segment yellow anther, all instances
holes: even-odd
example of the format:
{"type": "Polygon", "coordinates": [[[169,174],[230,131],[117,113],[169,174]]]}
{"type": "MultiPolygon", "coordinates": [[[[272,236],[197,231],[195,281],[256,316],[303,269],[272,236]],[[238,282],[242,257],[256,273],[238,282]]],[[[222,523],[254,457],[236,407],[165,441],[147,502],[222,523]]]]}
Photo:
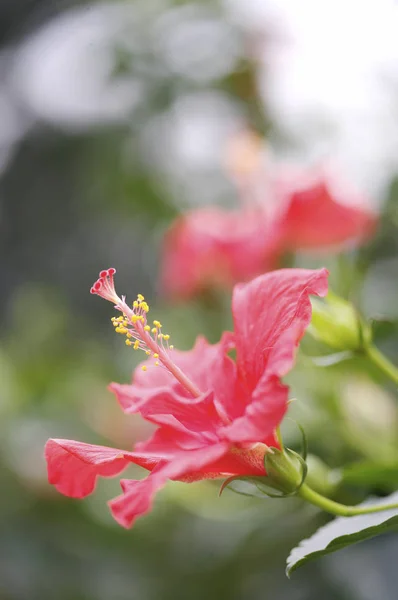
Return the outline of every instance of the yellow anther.
{"type": "Polygon", "coordinates": [[[133,337],[131,333],[129,332],[126,334],[127,338],[132,338],[133,337]]]}
{"type": "Polygon", "coordinates": [[[153,327],[151,331],[153,334],[157,333],[157,328],[155,327],[154,328],[153,327]]]}
{"type": "Polygon", "coordinates": [[[137,350],[138,349],[140,344],[139,340],[136,340],[134,343],[134,350],[137,350]]]}
{"type": "Polygon", "coordinates": [[[154,320],[153,323],[154,326],[158,328],[161,328],[162,326],[160,322],[156,320],[154,320]]]}
{"type": "Polygon", "coordinates": [[[147,366],[144,365],[141,367],[142,371],[147,371],[147,366]]]}
{"type": "Polygon", "coordinates": [[[133,307],[136,308],[138,308],[139,304],[139,303],[136,299],[133,303],[133,307]]]}
{"type": "Polygon", "coordinates": [[[131,320],[132,323],[134,324],[141,318],[137,315],[132,315],[131,320]]]}
{"type": "Polygon", "coordinates": [[[158,353],[154,353],[153,356],[155,358],[159,358],[159,354],[158,353]]]}
{"type": "Polygon", "coordinates": [[[132,344],[132,342],[128,339],[126,339],[125,342],[127,346],[131,346],[132,344]]]}
{"type": "Polygon", "coordinates": [[[149,325],[145,325],[147,326],[144,326],[144,330],[146,331],[150,331],[151,329],[149,325]]]}
{"type": "Polygon", "coordinates": [[[155,366],[159,366],[159,361],[155,361],[154,365],[155,363],[155,366]]]}
{"type": "Polygon", "coordinates": [[[148,356],[149,354],[150,356],[151,352],[150,350],[146,350],[145,352],[148,356]]]}
{"type": "Polygon", "coordinates": [[[147,313],[148,311],[149,313],[149,307],[147,303],[145,302],[141,302],[140,307],[143,311],[147,313]]]}
{"type": "Polygon", "coordinates": [[[168,334],[163,334],[163,339],[167,341],[168,340],[170,339],[170,335],[168,334]]]}
{"type": "Polygon", "coordinates": [[[158,336],[159,338],[160,339],[161,339],[165,336],[161,333],[160,332],[158,336]]]}
{"type": "Polygon", "coordinates": [[[138,294],[137,296],[137,300],[141,302],[144,300],[144,296],[142,294],[138,294]]]}
{"type": "Polygon", "coordinates": [[[175,346],[171,345],[169,346],[170,350],[173,350],[175,348],[173,347],[175,346]]]}

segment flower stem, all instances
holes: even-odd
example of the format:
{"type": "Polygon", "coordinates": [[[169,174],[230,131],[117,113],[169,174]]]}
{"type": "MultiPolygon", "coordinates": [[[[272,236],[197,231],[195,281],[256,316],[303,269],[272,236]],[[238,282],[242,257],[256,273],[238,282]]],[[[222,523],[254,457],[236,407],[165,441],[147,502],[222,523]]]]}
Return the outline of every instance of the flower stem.
{"type": "Polygon", "coordinates": [[[388,377],[398,385],[398,368],[391,363],[376,347],[370,344],[365,349],[366,356],[379,368],[380,372],[381,371],[388,377]]]}
{"type": "Polygon", "coordinates": [[[398,509],[398,504],[392,504],[372,506],[348,506],[338,503],[323,496],[313,490],[304,483],[299,490],[298,495],[309,502],[325,511],[338,516],[343,516],[345,517],[380,512],[385,510],[398,509]]]}

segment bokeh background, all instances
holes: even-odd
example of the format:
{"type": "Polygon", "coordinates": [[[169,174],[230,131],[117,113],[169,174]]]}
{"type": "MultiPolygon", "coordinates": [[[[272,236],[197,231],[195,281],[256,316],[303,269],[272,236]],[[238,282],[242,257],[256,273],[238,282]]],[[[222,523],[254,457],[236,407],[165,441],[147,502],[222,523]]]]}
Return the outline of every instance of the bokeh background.
{"type": "MultiPolygon", "coordinates": [[[[246,499],[227,491],[220,500],[216,483],[171,484],[160,494],[154,511],[127,533],[110,518],[105,501],[119,493],[118,481],[100,481],[96,494],[81,502],[62,497],[47,483],[43,449],[47,437],[63,437],[129,448],[149,432],[139,419],[122,415],[106,385],[112,380],[127,383],[136,358],[113,332],[110,306],[88,293],[99,269],[114,265],[118,270],[118,289],[132,297],[143,292],[179,347],[188,349],[199,332],[215,341],[230,324],[229,294],[173,305],[162,299],[158,276],[162,235],[178,212],[206,204],[234,205],[238,194],[225,169],[225,149],[229,137],[248,126],[266,139],[276,161],[333,162],[382,216],[378,233],[365,247],[334,255],[288,257],[292,265],[329,266],[335,291],[354,299],[368,317],[373,317],[376,342],[393,361],[398,361],[398,236],[398,187],[395,179],[398,165],[398,4],[390,0],[301,0],[211,0],[198,2],[163,0],[129,0],[107,3],[40,0],[3,0],[0,4],[0,248],[1,287],[0,396],[0,596],[1,600],[172,600],[199,599],[262,600],[270,597],[291,600],[395,600],[398,581],[396,566],[398,536],[384,536],[326,558],[295,573],[290,581],[284,576],[284,562],[290,548],[328,519],[298,500],[246,499]]],[[[398,461],[398,411],[393,388],[359,359],[320,369],[308,358],[326,351],[306,338],[297,367],[290,377],[296,402],[292,413],[306,428],[311,450],[335,469],[359,458],[390,466],[398,461]]],[[[398,477],[390,469],[385,477],[349,476],[339,498],[352,502],[396,489],[398,477]]],[[[285,437],[294,448],[300,443],[295,424],[285,424],[285,437]]]]}

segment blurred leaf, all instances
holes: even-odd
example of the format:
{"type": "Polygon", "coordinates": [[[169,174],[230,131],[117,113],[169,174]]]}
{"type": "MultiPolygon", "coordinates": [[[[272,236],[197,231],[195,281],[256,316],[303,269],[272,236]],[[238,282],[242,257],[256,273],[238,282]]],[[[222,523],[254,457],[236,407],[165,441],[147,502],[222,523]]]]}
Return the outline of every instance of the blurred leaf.
{"type": "MultiPolygon", "coordinates": [[[[323,556],[377,535],[398,529],[398,508],[373,514],[350,517],[339,517],[321,528],[310,538],[302,541],[290,554],[287,560],[287,567],[286,572],[288,576],[297,568],[316,558],[323,556]]],[[[376,500],[367,501],[359,506],[374,506],[394,503],[398,502],[398,491],[388,497],[376,500]]]]}
{"type": "Polygon", "coordinates": [[[372,317],[370,321],[372,330],[372,335],[373,339],[379,341],[383,339],[391,337],[397,334],[398,328],[398,322],[390,318],[381,316],[372,317]]]}
{"type": "Polygon", "coordinates": [[[342,478],[344,483],[363,486],[377,486],[389,489],[398,485],[398,461],[394,463],[385,465],[376,462],[364,461],[345,466],[341,471],[342,478]]]}

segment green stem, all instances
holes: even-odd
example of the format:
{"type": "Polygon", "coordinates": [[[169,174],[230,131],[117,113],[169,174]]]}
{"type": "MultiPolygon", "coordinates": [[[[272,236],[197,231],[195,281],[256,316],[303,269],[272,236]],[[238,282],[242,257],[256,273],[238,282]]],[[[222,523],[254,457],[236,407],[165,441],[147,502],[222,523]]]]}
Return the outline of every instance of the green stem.
{"type": "Polygon", "coordinates": [[[369,345],[365,348],[365,352],[368,358],[388,377],[398,385],[398,368],[393,365],[374,345],[369,345]]]}
{"type": "Polygon", "coordinates": [[[392,504],[373,506],[347,506],[331,500],[321,495],[310,488],[305,484],[303,484],[298,493],[299,496],[314,505],[329,513],[339,516],[353,516],[374,513],[398,508],[398,504],[392,504]]]}
{"type": "Polygon", "coordinates": [[[281,448],[283,448],[283,441],[280,427],[279,425],[276,429],[276,436],[279,442],[281,448]]]}

